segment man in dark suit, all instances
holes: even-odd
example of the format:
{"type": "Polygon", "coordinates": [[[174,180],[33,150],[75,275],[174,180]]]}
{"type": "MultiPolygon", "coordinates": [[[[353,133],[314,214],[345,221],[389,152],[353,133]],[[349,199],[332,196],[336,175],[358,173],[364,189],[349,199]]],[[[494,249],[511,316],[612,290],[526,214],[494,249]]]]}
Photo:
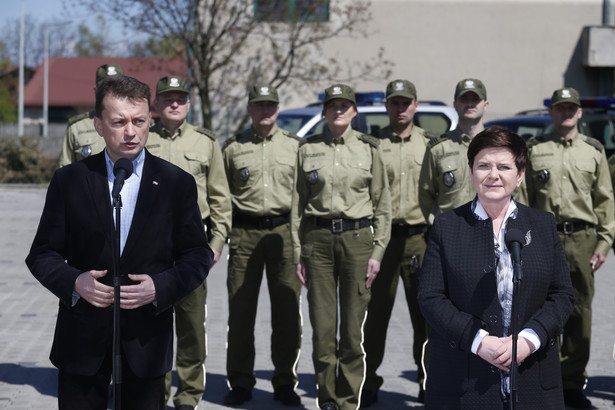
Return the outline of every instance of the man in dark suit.
{"type": "Polygon", "coordinates": [[[59,409],[106,409],[112,366],[113,312],[113,286],[114,219],[110,191],[114,181],[113,166],[118,159],[126,158],[133,162],[134,172],[126,181],[122,191],[120,258],[119,262],[122,284],[120,288],[122,379],[122,406],[127,409],[164,409],[165,373],[171,369],[173,344],[172,321],[172,305],[201,284],[206,277],[213,255],[208,246],[198,206],[196,186],[193,177],[171,164],[144,151],[150,122],[150,92],[148,86],[130,77],[106,79],[97,87],[95,129],[105,139],[106,151],[57,170],[50,184],[39,227],[26,262],[33,275],[59,298],[59,311],[50,359],[59,370],[58,397],[59,409]]]}

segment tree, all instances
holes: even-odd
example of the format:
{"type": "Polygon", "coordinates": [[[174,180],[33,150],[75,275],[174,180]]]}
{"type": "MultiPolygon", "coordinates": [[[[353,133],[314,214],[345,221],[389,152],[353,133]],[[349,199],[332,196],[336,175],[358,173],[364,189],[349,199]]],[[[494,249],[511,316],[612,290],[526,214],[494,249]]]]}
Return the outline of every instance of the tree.
{"type": "MultiPolygon", "coordinates": [[[[56,57],[66,57],[72,55],[72,47],[70,44],[73,37],[73,28],[64,22],[54,19],[43,21],[38,20],[30,15],[26,14],[24,20],[24,49],[25,65],[31,67],[36,67],[43,63],[44,57],[44,37],[45,29],[49,29],[49,55],[56,57]]],[[[20,24],[20,19],[18,18],[12,21],[8,21],[0,31],[0,36],[6,46],[6,53],[3,55],[9,58],[13,65],[19,64],[20,24]]]]}
{"type": "Polygon", "coordinates": [[[383,52],[376,56],[361,56],[361,61],[339,61],[333,58],[325,60],[322,48],[325,41],[344,36],[360,37],[367,35],[365,28],[370,19],[369,0],[344,0],[335,6],[330,1],[316,0],[259,1],[255,0],[65,0],[69,10],[83,5],[93,12],[102,14],[133,30],[175,43],[178,39],[183,47],[175,52],[187,61],[192,82],[198,90],[201,103],[204,125],[211,129],[214,116],[227,118],[242,127],[246,121],[245,110],[246,88],[251,83],[260,82],[293,88],[296,92],[311,93],[332,81],[351,81],[373,77],[387,78],[389,73],[384,67],[390,67],[391,63],[383,61],[383,52]],[[322,13],[323,5],[327,12],[324,19],[313,19],[316,13],[322,13]],[[264,21],[268,17],[273,17],[271,21],[264,21]]]}
{"type": "Polygon", "coordinates": [[[74,46],[74,53],[79,57],[107,57],[112,56],[113,52],[112,51],[113,48],[108,38],[104,33],[108,31],[105,19],[102,15],[96,16],[95,31],[91,31],[89,27],[85,24],[80,24],[77,29],[77,40],[74,46]]]}

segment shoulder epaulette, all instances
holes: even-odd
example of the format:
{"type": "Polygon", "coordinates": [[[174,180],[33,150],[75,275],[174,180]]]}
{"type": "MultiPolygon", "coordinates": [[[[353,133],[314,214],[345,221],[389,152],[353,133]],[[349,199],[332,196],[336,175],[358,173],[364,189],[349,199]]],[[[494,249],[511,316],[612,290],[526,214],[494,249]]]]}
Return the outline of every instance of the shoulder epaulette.
{"type": "Polygon", "coordinates": [[[538,144],[546,141],[545,137],[541,135],[542,136],[535,136],[526,141],[526,144],[528,148],[532,147],[538,144]]]}
{"type": "Polygon", "coordinates": [[[586,136],[585,137],[584,141],[588,144],[592,146],[597,150],[601,153],[604,149],[604,145],[596,139],[586,136]]]}
{"type": "Polygon", "coordinates": [[[439,144],[444,141],[448,140],[450,138],[446,137],[448,136],[442,135],[441,136],[432,138],[428,143],[428,148],[431,148],[439,144]]]}
{"type": "Polygon", "coordinates": [[[305,138],[300,138],[299,146],[301,146],[307,143],[313,143],[321,141],[324,139],[324,134],[313,134],[303,137],[305,138]]]}
{"type": "Polygon", "coordinates": [[[229,145],[237,140],[238,135],[235,135],[229,138],[225,141],[224,142],[222,146],[222,150],[226,149],[229,145]]]}
{"type": "Polygon", "coordinates": [[[378,147],[380,144],[380,140],[373,136],[368,135],[364,134],[359,134],[357,137],[361,140],[373,146],[374,147],[378,147]]]}
{"type": "Polygon", "coordinates": [[[211,139],[215,141],[217,141],[217,138],[213,131],[210,130],[205,128],[199,127],[198,126],[195,130],[199,133],[200,133],[207,136],[211,139]]]}
{"type": "Polygon", "coordinates": [[[94,111],[90,111],[92,112],[86,112],[78,114],[73,116],[68,119],[68,126],[70,126],[79,121],[89,118],[94,118],[94,111]]]}
{"type": "Polygon", "coordinates": [[[430,140],[437,139],[440,137],[436,134],[430,131],[425,130],[424,135],[426,137],[430,139],[430,140]]]}
{"type": "Polygon", "coordinates": [[[290,132],[286,130],[281,129],[282,133],[286,136],[294,139],[300,142],[301,140],[302,142],[302,138],[298,137],[297,135],[293,134],[290,132]]]}

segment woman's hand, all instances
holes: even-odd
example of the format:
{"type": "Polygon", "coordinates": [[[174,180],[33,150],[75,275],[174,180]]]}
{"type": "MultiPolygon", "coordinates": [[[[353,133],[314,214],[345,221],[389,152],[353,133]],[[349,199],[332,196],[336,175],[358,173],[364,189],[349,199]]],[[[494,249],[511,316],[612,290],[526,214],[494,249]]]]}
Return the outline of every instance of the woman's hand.
{"type": "Polygon", "coordinates": [[[484,337],[477,350],[477,355],[489,363],[503,371],[509,371],[512,360],[512,339],[510,336],[505,338],[500,338],[488,335],[484,337]]]}

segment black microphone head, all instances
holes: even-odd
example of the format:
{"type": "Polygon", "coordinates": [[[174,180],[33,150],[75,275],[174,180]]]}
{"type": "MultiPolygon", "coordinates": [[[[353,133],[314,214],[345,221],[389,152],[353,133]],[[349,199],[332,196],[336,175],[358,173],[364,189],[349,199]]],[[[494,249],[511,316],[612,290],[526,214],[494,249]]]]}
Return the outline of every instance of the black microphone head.
{"type": "Polygon", "coordinates": [[[113,173],[117,178],[119,170],[123,170],[125,174],[124,179],[128,179],[130,177],[133,172],[133,166],[132,162],[128,159],[122,157],[117,160],[114,165],[113,173]]]}
{"type": "Polygon", "coordinates": [[[521,230],[520,230],[516,228],[512,228],[508,230],[507,231],[505,235],[505,242],[508,249],[511,245],[514,241],[515,242],[519,243],[520,247],[523,247],[525,243],[525,239],[524,235],[521,230]]]}

